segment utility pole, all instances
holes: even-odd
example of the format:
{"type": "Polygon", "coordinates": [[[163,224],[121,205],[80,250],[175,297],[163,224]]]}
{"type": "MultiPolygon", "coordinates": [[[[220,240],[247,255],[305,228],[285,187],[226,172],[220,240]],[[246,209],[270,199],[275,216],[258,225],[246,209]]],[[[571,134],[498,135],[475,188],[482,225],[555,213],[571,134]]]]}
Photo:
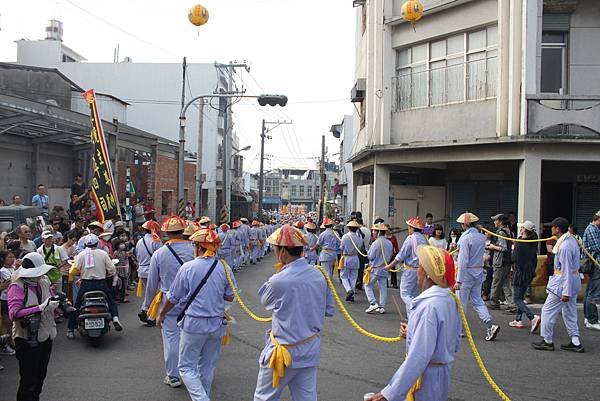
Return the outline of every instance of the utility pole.
{"type": "Polygon", "coordinates": [[[319,217],[319,227],[324,219],[325,205],[324,206],[325,198],[325,135],[323,135],[322,138],[321,161],[320,162],[320,177],[321,181],[320,186],[320,196],[319,217]]]}
{"type": "Polygon", "coordinates": [[[258,211],[258,215],[259,219],[262,219],[263,202],[264,182],[264,146],[265,138],[271,139],[271,137],[266,134],[275,128],[280,125],[287,125],[292,124],[292,121],[280,121],[268,122],[263,119],[262,121],[261,142],[260,168],[259,177],[259,194],[258,211]],[[274,124],[275,126],[267,130],[267,124],[274,124]]]}
{"type": "MultiPolygon", "coordinates": [[[[178,213],[180,217],[185,217],[184,183],[184,171],[185,143],[185,132],[184,130],[185,126],[180,124],[179,141],[178,166],[178,187],[177,185],[178,213]]],[[[182,112],[185,106],[185,94],[186,72],[186,56],[183,59],[182,87],[181,106],[182,112]]]]}
{"type": "Polygon", "coordinates": [[[203,182],[202,177],[202,162],[203,140],[203,123],[204,117],[203,113],[204,107],[204,98],[201,98],[199,102],[199,117],[198,134],[197,149],[196,172],[196,188],[195,203],[196,201],[195,216],[196,218],[200,218],[202,213],[202,186],[203,182]]]}

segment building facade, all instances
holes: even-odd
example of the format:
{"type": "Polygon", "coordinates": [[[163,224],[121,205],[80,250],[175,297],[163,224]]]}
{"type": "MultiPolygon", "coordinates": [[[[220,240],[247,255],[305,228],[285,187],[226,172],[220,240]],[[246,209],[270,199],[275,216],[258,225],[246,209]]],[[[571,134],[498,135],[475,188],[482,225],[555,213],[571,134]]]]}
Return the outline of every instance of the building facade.
{"type": "Polygon", "coordinates": [[[405,217],[431,212],[435,219],[451,227],[459,214],[468,210],[480,215],[484,223],[491,223],[490,217],[499,212],[517,211],[519,221],[530,220],[539,226],[557,216],[566,217],[582,230],[600,206],[600,178],[596,172],[600,166],[600,81],[596,78],[600,72],[600,9],[594,0],[532,0],[422,1],[426,15],[413,27],[400,18],[401,0],[370,1],[356,2],[356,81],[351,95],[357,111],[354,116],[354,148],[349,161],[353,163],[355,208],[362,210],[365,217],[386,216],[396,226],[402,226],[405,217]]]}

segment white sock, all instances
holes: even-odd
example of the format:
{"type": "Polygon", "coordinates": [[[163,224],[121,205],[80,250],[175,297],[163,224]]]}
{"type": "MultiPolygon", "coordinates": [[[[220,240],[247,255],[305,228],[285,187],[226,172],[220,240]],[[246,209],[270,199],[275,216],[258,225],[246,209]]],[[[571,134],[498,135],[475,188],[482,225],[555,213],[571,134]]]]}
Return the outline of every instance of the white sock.
{"type": "Polygon", "coordinates": [[[575,336],[571,337],[571,342],[576,346],[577,346],[581,345],[579,337],[575,336]]]}

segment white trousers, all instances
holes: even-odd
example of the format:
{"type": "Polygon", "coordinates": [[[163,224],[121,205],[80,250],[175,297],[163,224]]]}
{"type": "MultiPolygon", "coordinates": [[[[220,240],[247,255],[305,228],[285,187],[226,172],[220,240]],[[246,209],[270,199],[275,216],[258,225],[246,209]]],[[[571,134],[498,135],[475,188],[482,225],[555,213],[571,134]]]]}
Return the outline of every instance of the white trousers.
{"type": "Polygon", "coordinates": [[[492,318],[481,296],[481,292],[482,284],[485,278],[480,279],[482,280],[472,281],[468,281],[461,283],[461,287],[458,293],[463,309],[466,314],[468,303],[470,302],[481,320],[485,323],[491,322],[492,318]]]}
{"type": "Polygon", "coordinates": [[[402,273],[400,284],[400,295],[406,307],[407,315],[409,314],[411,304],[413,299],[419,295],[419,288],[416,271],[411,269],[403,268],[402,273]]]}
{"type": "Polygon", "coordinates": [[[377,304],[384,309],[387,301],[387,276],[378,276],[372,274],[371,277],[370,282],[364,286],[365,293],[370,304],[373,305],[377,304]],[[374,293],[374,286],[377,282],[379,289],[379,301],[378,303],[374,293]]]}
{"type": "Polygon", "coordinates": [[[319,261],[320,265],[328,272],[330,279],[333,275],[334,265],[334,261],[319,261]]]}
{"type": "Polygon", "coordinates": [[[569,302],[562,302],[558,296],[548,292],[546,300],[542,308],[541,317],[541,335],[547,343],[553,343],[554,328],[559,313],[562,313],[563,320],[569,337],[580,337],[577,320],[577,316],[576,297],[570,297],[569,302]]]}
{"type": "Polygon", "coordinates": [[[344,288],[346,292],[350,291],[354,291],[354,289],[358,276],[358,269],[354,269],[346,267],[341,271],[340,277],[344,288]]]}
{"type": "Polygon", "coordinates": [[[191,333],[181,329],[181,338],[179,352],[179,371],[182,379],[188,391],[192,401],[210,401],[209,396],[214,376],[214,371],[220,355],[223,330],[223,326],[211,333],[207,334],[203,334],[191,333]]]}
{"type": "MultiPolygon", "coordinates": [[[[165,318],[161,332],[162,336],[166,375],[173,377],[180,377],[178,367],[180,340],[180,330],[176,323],[177,315],[167,314],[165,318]]],[[[163,304],[165,297],[163,294],[163,304]]]]}
{"type": "Polygon", "coordinates": [[[260,366],[254,398],[254,401],[279,401],[282,393],[286,386],[288,387],[293,401],[317,401],[317,367],[297,368],[286,368],[284,376],[280,380],[279,387],[273,388],[272,383],[272,370],[264,366],[260,366]]]}

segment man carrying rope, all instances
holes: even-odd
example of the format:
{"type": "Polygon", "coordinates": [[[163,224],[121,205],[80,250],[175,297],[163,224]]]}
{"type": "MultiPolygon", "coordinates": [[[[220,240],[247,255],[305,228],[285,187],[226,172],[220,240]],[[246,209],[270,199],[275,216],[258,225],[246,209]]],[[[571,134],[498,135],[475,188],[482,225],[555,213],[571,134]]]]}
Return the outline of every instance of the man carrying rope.
{"type": "Polygon", "coordinates": [[[408,323],[402,323],[400,333],[406,340],[406,358],[389,383],[381,392],[371,397],[367,401],[400,401],[409,400],[438,401],[447,400],[451,378],[451,371],[455,354],[459,350],[461,322],[455,301],[450,294],[454,281],[454,265],[452,257],[445,251],[429,245],[420,245],[417,250],[419,265],[417,272],[418,285],[422,290],[421,294],[414,298],[409,306],[411,318],[408,323]]]}
{"type": "Polygon", "coordinates": [[[547,297],[542,308],[541,321],[541,331],[542,341],[532,343],[533,348],[539,350],[554,351],[553,341],[554,327],[558,314],[562,313],[564,322],[571,340],[568,344],[561,345],[561,349],[580,353],[585,352],[580,340],[577,318],[576,298],[581,288],[581,280],[579,275],[580,253],[579,245],[575,237],[568,232],[569,222],[565,218],[557,217],[552,222],[552,235],[558,238],[557,242],[552,251],[555,255],[554,262],[554,273],[549,279],[547,287],[547,297]]]}
{"type": "Polygon", "coordinates": [[[369,267],[365,269],[363,281],[364,285],[365,293],[370,304],[365,312],[370,314],[377,313],[384,314],[387,300],[387,284],[388,272],[386,266],[393,254],[393,247],[391,242],[384,236],[388,229],[383,223],[378,223],[371,227],[371,230],[376,233],[376,239],[371,245],[368,252],[369,267]],[[379,289],[379,302],[378,302],[373,290],[376,282],[379,289]]]}
{"type": "Polygon", "coordinates": [[[322,222],[321,228],[326,230],[319,235],[317,243],[320,249],[319,260],[322,267],[326,269],[332,278],[334,271],[334,265],[337,258],[337,251],[340,245],[340,241],[332,228],[334,223],[327,215],[322,222]]]}
{"type": "Polygon", "coordinates": [[[334,315],[335,310],[333,297],[321,272],[308,263],[302,255],[305,238],[297,229],[288,225],[284,225],[267,238],[268,242],[275,246],[278,273],[274,274],[259,290],[262,305],[272,313],[272,328],[266,334],[266,344],[259,358],[259,372],[253,401],[279,400],[283,389],[288,385],[293,401],[315,401],[317,397],[317,368],[320,358],[320,333],[323,327],[325,317],[334,315]]]}
{"type": "Polygon", "coordinates": [[[354,302],[354,291],[360,265],[359,254],[360,250],[363,246],[363,240],[357,232],[361,225],[353,220],[346,224],[349,230],[350,231],[342,236],[340,245],[342,257],[340,261],[340,267],[342,270],[340,276],[343,286],[346,292],[346,302],[354,302]]]}

